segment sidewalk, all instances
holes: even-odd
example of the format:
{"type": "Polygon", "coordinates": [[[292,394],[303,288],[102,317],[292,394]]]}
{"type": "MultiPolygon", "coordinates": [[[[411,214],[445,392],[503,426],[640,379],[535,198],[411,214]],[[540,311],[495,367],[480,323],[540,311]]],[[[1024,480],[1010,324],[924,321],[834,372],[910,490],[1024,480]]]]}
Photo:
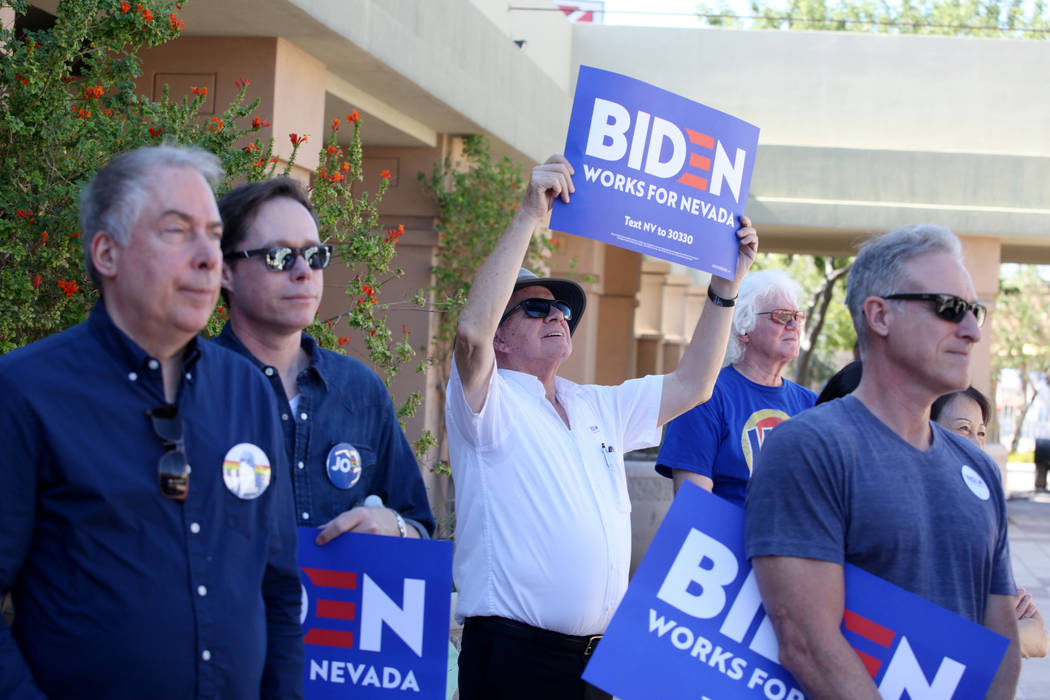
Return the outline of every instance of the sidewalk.
{"type": "MultiPolygon", "coordinates": [[[[1045,621],[1050,622],[1050,492],[1034,492],[1034,464],[1009,463],[1007,468],[1006,489],[1008,499],[1009,532],[1014,575],[1017,585],[1025,588],[1033,597],[1045,621]]],[[[1050,657],[1038,659],[1030,659],[1023,662],[1019,686],[1019,696],[1029,700],[1050,700],[1050,657]]]]}

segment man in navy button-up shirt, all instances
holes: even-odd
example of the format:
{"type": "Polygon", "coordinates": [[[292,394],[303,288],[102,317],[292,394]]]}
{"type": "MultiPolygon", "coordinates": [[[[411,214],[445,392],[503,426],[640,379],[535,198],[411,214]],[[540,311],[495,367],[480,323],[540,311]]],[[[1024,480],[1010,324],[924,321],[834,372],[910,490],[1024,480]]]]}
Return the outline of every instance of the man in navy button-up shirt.
{"type": "Polygon", "coordinates": [[[0,590],[14,592],[14,627],[0,626],[0,698],[214,698],[218,699],[297,698],[302,696],[302,635],[298,619],[300,595],[290,486],[271,389],[242,358],[196,338],[213,309],[219,291],[221,222],[209,183],[222,176],[217,158],[202,151],[164,146],[134,151],[112,160],[85,190],[80,207],[87,270],[103,294],[87,322],[0,358],[0,446],[0,590]]]}
{"type": "Polygon", "coordinates": [[[302,330],[314,320],[322,295],[323,271],[330,261],[331,248],[321,244],[316,223],[307,195],[293,179],[278,178],[240,187],[227,194],[219,204],[224,226],[222,248],[225,255],[222,286],[229,308],[229,321],[217,342],[249,358],[270,382],[277,397],[292,477],[297,523],[321,528],[316,541],[321,545],[346,531],[428,538],[435,527],[418,465],[397,420],[389,394],[380,378],[360,361],[321,348],[302,330]]]}

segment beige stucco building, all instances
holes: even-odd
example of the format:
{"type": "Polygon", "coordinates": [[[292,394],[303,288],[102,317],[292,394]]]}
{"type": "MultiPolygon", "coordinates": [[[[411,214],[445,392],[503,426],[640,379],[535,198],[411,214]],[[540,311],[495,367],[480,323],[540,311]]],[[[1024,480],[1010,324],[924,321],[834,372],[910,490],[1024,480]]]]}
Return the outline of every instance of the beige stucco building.
{"type": "MultiPolygon", "coordinates": [[[[140,91],[157,96],[166,83],[176,97],[196,85],[209,87],[209,105],[229,103],[238,77],[250,78],[249,99],[259,97],[281,156],[290,153],[289,132],[310,134],[318,144],[331,119],[357,109],[362,113],[367,172],[392,171],[391,187],[381,207],[385,222],[406,226],[397,263],[407,276],[383,288],[381,302],[406,301],[429,282],[436,210],[416,177],[455,149],[462,134],[486,134],[495,150],[529,166],[563,147],[577,66],[591,65],[636,77],[758,124],[761,134],[748,207],[766,251],[846,254],[864,236],[909,223],[938,222],[961,234],[980,299],[990,304],[996,295],[1000,261],[1050,263],[1050,94],[1043,87],[1050,72],[1050,43],[1033,41],[833,33],[646,28],[569,24],[559,12],[518,12],[499,0],[192,0],[181,14],[186,26],[182,38],[145,53],[140,91]]],[[[700,309],[704,287],[634,253],[570,236],[551,263],[553,273],[565,272],[570,258],[578,255],[577,273],[591,274],[589,310],[575,336],[576,350],[564,373],[576,381],[612,383],[641,373],[671,369],[700,309]]],[[[392,313],[394,327],[406,324],[417,340],[431,337],[434,314],[403,308],[392,313]]],[[[433,396],[435,377],[405,373],[394,390],[401,395],[416,387],[433,396]]],[[[323,315],[335,315],[349,302],[339,291],[339,273],[331,274],[323,315]]],[[[988,332],[975,361],[975,384],[988,389],[988,332]]],[[[409,426],[410,436],[442,418],[430,401],[409,426]]],[[[298,162],[308,168],[316,164],[316,151],[307,148],[298,162]]],[[[40,0],[33,4],[53,12],[56,0],[40,0]]],[[[549,1],[533,0],[531,5],[550,9],[549,1]]]]}

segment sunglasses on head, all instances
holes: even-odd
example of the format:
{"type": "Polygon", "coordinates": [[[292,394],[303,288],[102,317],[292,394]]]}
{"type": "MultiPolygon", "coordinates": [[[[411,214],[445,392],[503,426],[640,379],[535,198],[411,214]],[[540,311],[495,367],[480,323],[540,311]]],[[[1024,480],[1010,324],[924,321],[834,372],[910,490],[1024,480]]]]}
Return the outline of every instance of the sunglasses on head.
{"type": "Polygon", "coordinates": [[[163,404],[145,412],[150,418],[155,433],[161,440],[166,451],[158,461],[158,475],[160,490],[165,497],[184,502],[188,492],[190,469],[184,449],[183,438],[183,428],[177,407],[173,404],[163,404]]]}
{"type": "Polygon", "coordinates": [[[311,269],[320,270],[327,268],[331,260],[332,246],[328,244],[316,244],[299,248],[280,246],[254,249],[245,251],[236,251],[228,253],[223,257],[228,261],[237,259],[261,256],[267,268],[274,271],[287,271],[293,267],[298,256],[302,256],[311,269]]]}
{"type": "Polygon", "coordinates": [[[572,319],[572,309],[566,302],[558,300],[553,300],[542,298],[530,298],[522,301],[505,312],[501,318],[499,324],[501,324],[519,308],[530,318],[546,318],[549,314],[552,306],[560,311],[567,322],[572,319]]]}
{"type": "Polygon", "coordinates": [[[882,296],[886,300],[920,301],[934,304],[934,313],[941,319],[955,323],[961,323],[964,319],[967,312],[972,311],[979,327],[983,324],[987,311],[985,306],[979,303],[971,303],[960,297],[948,294],[924,293],[901,293],[882,296]]]}
{"type": "Polygon", "coordinates": [[[757,312],[756,315],[769,315],[771,320],[782,325],[786,325],[793,320],[800,324],[804,322],[806,318],[806,313],[802,311],[783,309],[777,309],[772,311],[762,312],[757,312]]]}

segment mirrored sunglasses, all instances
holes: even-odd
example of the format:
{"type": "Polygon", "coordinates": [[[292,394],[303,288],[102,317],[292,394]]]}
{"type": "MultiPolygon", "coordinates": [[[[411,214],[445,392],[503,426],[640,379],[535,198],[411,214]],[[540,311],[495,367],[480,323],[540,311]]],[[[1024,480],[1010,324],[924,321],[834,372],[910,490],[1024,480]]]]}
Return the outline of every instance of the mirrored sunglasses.
{"type": "Polygon", "coordinates": [[[762,312],[757,312],[756,315],[769,315],[771,320],[782,325],[786,325],[793,320],[800,324],[805,322],[806,318],[806,313],[802,311],[783,309],[777,309],[772,311],[762,312]]]}
{"type": "Polygon", "coordinates": [[[173,404],[163,404],[147,411],[155,433],[166,449],[158,461],[158,480],[162,495],[173,500],[184,501],[188,493],[190,467],[184,450],[183,437],[183,429],[177,406],[173,404]]]}
{"type": "Polygon", "coordinates": [[[550,313],[551,307],[558,309],[562,314],[565,320],[568,321],[572,319],[572,309],[566,302],[558,300],[553,300],[541,298],[530,298],[522,301],[505,312],[501,318],[499,324],[501,324],[517,310],[521,308],[527,317],[534,318],[546,318],[550,313]]]}
{"type": "Polygon", "coordinates": [[[966,313],[972,311],[979,327],[983,325],[988,309],[980,303],[971,303],[960,297],[948,294],[930,293],[900,293],[882,296],[886,300],[919,301],[934,304],[934,313],[943,320],[955,323],[960,323],[964,320],[966,313]]]}
{"type": "Polygon", "coordinates": [[[312,270],[323,270],[329,266],[332,253],[332,246],[328,244],[316,244],[299,248],[280,246],[254,249],[245,251],[236,251],[228,253],[224,256],[226,261],[254,257],[263,257],[263,262],[269,270],[281,272],[289,270],[294,266],[296,258],[301,255],[312,270]]]}

